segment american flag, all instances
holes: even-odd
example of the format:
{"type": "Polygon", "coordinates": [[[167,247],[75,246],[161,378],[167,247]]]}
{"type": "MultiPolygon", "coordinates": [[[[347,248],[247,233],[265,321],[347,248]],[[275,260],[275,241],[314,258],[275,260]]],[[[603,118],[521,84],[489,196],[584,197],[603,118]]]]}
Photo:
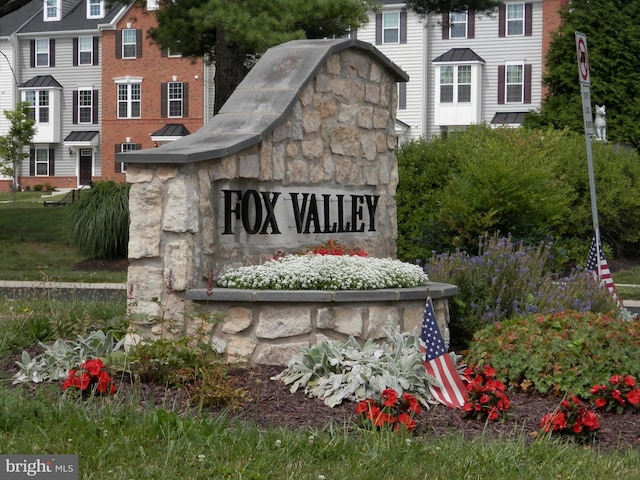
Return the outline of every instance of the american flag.
{"type": "Polygon", "coordinates": [[[600,248],[599,263],[597,260],[598,256],[597,251],[597,244],[596,237],[594,236],[591,243],[586,267],[587,271],[593,272],[594,276],[602,282],[619,303],[618,295],[606,260],[602,248],[600,248]]]}
{"type": "Polygon", "coordinates": [[[454,366],[436,322],[435,315],[431,299],[428,296],[424,311],[422,328],[420,338],[421,351],[424,356],[422,362],[428,374],[436,378],[441,386],[437,386],[430,383],[429,388],[435,399],[441,403],[451,408],[461,408],[465,403],[467,396],[467,392],[460,376],[454,366]]]}

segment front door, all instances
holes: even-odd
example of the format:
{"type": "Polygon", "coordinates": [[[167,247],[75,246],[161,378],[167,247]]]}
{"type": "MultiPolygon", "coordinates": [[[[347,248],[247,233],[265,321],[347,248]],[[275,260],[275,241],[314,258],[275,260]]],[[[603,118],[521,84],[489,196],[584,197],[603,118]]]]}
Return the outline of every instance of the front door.
{"type": "Polygon", "coordinates": [[[79,164],[79,180],[80,186],[90,184],[92,177],[92,149],[80,149],[79,164]]]}

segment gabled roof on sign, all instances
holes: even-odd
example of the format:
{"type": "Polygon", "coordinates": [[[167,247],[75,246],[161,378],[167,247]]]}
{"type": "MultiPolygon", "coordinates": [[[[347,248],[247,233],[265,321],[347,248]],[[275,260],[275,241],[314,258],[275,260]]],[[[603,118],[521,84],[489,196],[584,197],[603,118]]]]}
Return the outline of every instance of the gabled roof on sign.
{"type": "Polygon", "coordinates": [[[351,39],[331,39],[327,40],[301,40],[288,42],[272,48],[265,53],[229,98],[217,115],[195,133],[156,148],[117,154],[117,161],[132,163],[188,163],[219,158],[241,151],[262,141],[285,119],[303,90],[316,75],[321,67],[332,54],[351,48],[355,48],[374,58],[399,82],[409,81],[407,74],[369,43],[351,39]]]}

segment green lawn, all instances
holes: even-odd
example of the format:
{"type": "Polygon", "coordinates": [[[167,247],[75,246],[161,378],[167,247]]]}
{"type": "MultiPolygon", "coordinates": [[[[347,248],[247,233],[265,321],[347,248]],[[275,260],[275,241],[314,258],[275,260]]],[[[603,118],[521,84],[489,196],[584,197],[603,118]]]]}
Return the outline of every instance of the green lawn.
{"type": "Polygon", "coordinates": [[[72,268],[84,257],[67,242],[67,208],[62,206],[58,207],[43,207],[42,192],[20,192],[15,195],[17,200],[15,204],[10,193],[0,193],[0,280],[23,280],[85,282],[111,282],[122,283],[126,281],[126,272],[77,271],[72,268]]]}

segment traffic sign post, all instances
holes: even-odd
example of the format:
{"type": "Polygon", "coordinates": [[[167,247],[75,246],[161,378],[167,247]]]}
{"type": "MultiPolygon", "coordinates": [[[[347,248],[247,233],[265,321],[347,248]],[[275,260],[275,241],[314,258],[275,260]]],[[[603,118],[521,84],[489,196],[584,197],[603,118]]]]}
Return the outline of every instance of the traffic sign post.
{"type": "MultiPolygon", "coordinates": [[[[600,240],[599,225],[594,171],[591,144],[591,137],[594,133],[590,94],[590,76],[587,46],[587,36],[576,31],[575,35],[577,58],[583,114],[589,180],[594,234],[596,238],[596,258],[600,259],[600,253],[601,245],[600,240]]],[[[600,266],[598,261],[598,277],[600,277],[600,266]]]]}

